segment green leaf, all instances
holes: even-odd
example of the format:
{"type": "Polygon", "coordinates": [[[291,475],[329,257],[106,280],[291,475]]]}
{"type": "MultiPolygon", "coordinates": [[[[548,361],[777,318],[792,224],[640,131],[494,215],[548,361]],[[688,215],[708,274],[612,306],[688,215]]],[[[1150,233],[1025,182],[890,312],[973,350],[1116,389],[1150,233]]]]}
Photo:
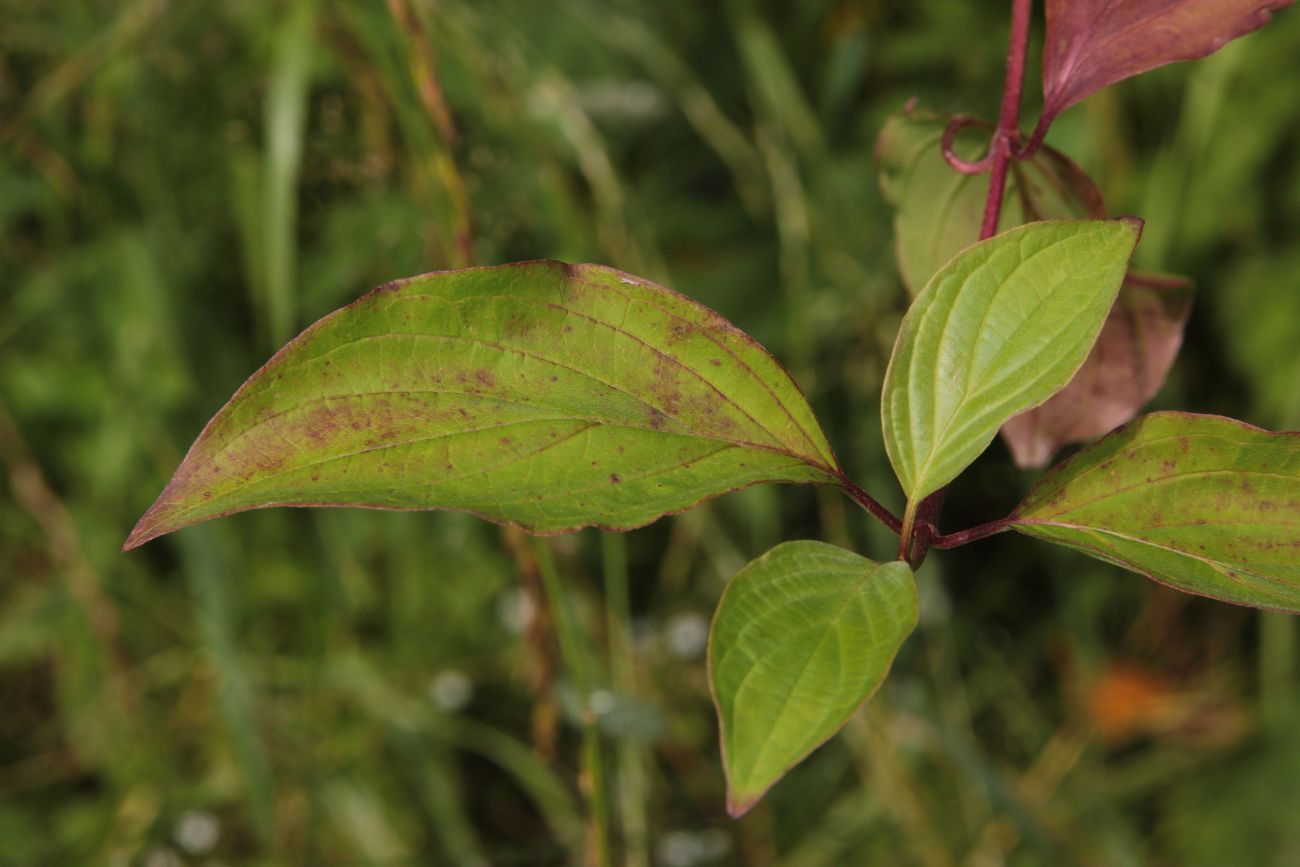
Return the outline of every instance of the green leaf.
{"type": "Polygon", "coordinates": [[[1173,412],[1144,415],[1088,447],[1047,474],[1012,515],[1011,527],[1025,534],[1066,545],[1184,591],[1234,603],[1300,613],[1300,433],[1272,433],[1232,419],[1173,412]]]}
{"type": "MultiPolygon", "coordinates": [[[[949,118],[920,109],[907,108],[889,118],[877,139],[876,156],[881,165],[880,182],[885,196],[895,207],[895,243],[900,276],[911,294],[916,295],[934,273],[961,250],[977,241],[989,182],[987,174],[965,175],[951,168],[942,156],[941,141],[949,118]]],[[[1035,220],[1103,218],[1107,216],[1100,192],[1086,173],[1061,152],[1044,145],[1028,162],[1013,161],[999,226],[1002,231],[1035,220]]],[[[955,154],[969,161],[977,160],[987,147],[991,130],[975,125],[960,133],[954,143],[955,154]]]]}
{"type": "Polygon", "coordinates": [[[722,753],[728,781],[728,811],[736,818],[748,810],[789,769],[837,732],[882,683],[900,646],[917,622],[918,596],[910,568],[903,562],[878,563],[822,542],[803,541],[780,544],[741,570],[731,581],[713,618],[708,647],[710,684],[720,723],[722,753]]]}
{"type": "Polygon", "coordinates": [[[1115,298],[1140,231],[1140,220],[1126,219],[1114,221],[1039,222],[1016,228],[966,249],[935,274],[905,315],[885,379],[882,403],[884,438],[890,460],[911,503],[948,483],[986,448],[1006,419],[1041,403],[1067,384],[1088,355],[1115,298]]]}
{"type": "Polygon", "coordinates": [[[763,348],[712,311],[665,288],[605,267],[540,261],[425,275],[386,285],[308,328],[255,373],[207,426],[164,491],[131,533],[126,548],[208,518],[265,506],[347,505],[394,509],[459,509],[541,533],[563,532],[590,525],[627,530],[721,493],[763,481],[835,483],[842,477],[830,447],[795,383],[763,348]]]}

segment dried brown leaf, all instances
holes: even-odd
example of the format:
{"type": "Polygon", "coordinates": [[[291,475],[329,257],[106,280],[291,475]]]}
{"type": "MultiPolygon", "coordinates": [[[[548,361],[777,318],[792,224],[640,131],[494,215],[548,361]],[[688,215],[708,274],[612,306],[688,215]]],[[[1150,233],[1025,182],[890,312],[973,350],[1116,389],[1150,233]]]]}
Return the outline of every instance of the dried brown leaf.
{"type": "Polygon", "coordinates": [[[1191,307],[1192,291],[1189,282],[1131,276],[1124,286],[1089,357],[1069,385],[1045,403],[1009,420],[1001,431],[1017,465],[1023,468],[1043,468],[1063,445],[1091,440],[1107,433],[1135,416],[1162,386],[1181,345],[1184,327],[1191,307]]]}

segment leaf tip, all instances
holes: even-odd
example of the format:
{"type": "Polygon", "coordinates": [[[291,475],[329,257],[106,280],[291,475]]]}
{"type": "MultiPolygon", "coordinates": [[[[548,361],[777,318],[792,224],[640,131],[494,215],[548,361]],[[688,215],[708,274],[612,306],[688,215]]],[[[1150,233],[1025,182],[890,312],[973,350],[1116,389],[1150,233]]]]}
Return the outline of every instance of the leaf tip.
{"type": "Polygon", "coordinates": [[[1133,232],[1135,245],[1141,237],[1145,224],[1145,220],[1139,217],[1131,215],[1125,215],[1117,218],[1118,221],[1126,225],[1133,232]]]}
{"type": "Polygon", "coordinates": [[[177,520],[177,502],[174,492],[176,481],[175,476],[155,501],[138,520],[123,543],[122,552],[128,552],[145,544],[152,540],[197,522],[193,519],[185,520],[177,520]]]}
{"type": "Polygon", "coordinates": [[[761,798],[763,793],[739,795],[729,787],[726,800],[726,807],[728,815],[733,819],[741,819],[761,798]]]}
{"type": "Polygon", "coordinates": [[[121,551],[125,553],[139,547],[165,533],[169,531],[162,528],[154,519],[157,503],[140,518],[128,535],[122,546],[121,551]]]}

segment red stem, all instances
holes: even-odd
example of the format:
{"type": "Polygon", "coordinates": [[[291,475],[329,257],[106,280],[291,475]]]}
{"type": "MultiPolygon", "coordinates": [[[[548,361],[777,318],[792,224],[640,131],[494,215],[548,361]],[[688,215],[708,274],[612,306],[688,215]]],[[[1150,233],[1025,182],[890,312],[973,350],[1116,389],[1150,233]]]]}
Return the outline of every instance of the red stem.
{"type": "Polygon", "coordinates": [[[1042,144],[1048,129],[1054,119],[1055,115],[1046,113],[1046,106],[1044,112],[1040,117],[1026,143],[1015,151],[1015,158],[1022,161],[1032,158],[1042,144]]]}
{"type": "Polygon", "coordinates": [[[895,534],[900,534],[902,527],[901,520],[845,475],[839,474],[839,480],[846,493],[871,514],[883,523],[895,534]]]}
{"type": "Polygon", "coordinates": [[[946,487],[939,489],[922,500],[917,513],[917,528],[908,560],[913,569],[918,569],[925,560],[934,538],[938,535],[936,524],[946,496],[946,487]]]}
{"type": "Polygon", "coordinates": [[[945,535],[939,534],[936,527],[932,524],[927,526],[927,534],[930,538],[930,544],[934,547],[941,549],[949,549],[970,543],[1007,530],[1012,522],[1012,517],[1007,517],[961,531],[945,535]]]}
{"type": "Polygon", "coordinates": [[[1019,136],[1019,114],[1027,54],[1032,5],[1032,0],[1013,0],[1010,44],[999,121],[990,148],[992,166],[989,189],[986,200],[980,236],[981,240],[993,237],[996,233],[1004,196],[1007,176],[1015,142],[1019,136]]]}

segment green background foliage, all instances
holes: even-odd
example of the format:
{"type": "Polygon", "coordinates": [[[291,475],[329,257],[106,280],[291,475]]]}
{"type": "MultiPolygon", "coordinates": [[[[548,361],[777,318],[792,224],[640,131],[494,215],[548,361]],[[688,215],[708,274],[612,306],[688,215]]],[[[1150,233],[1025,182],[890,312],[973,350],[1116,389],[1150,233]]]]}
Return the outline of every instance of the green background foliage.
{"type": "MultiPolygon", "coordinates": [[[[959,0],[676,3],[501,0],[416,3],[400,25],[384,3],[0,0],[0,621],[0,864],[568,864],[582,849],[584,799],[578,783],[580,710],[537,580],[538,559],[497,528],[465,515],[272,510],[231,517],[121,555],[120,542],[224,399],[296,330],[389,279],[449,267],[543,257],[602,262],[656,280],[708,304],[774,350],[804,389],[848,473],[897,510],[902,502],[880,442],[879,388],[906,299],[871,150],[880,125],[913,94],[938,111],[996,112],[1007,4],[959,0]]],[[[873,703],[739,822],[728,820],[701,637],[727,577],[784,538],[823,539],[883,559],[892,539],[832,489],[760,486],[610,542],[590,531],[549,542],[577,622],[608,774],[605,800],[620,857],[639,864],[1291,864],[1300,859],[1297,646],[1292,620],[1182,596],[1103,563],[1006,534],[961,551],[935,553],[918,575],[921,621],[873,703]]],[[[1197,64],[1167,68],[1103,92],[1063,115],[1048,139],[1095,175],[1112,211],[1146,219],[1137,266],[1194,276],[1199,288],[1186,348],[1156,406],[1230,414],[1271,429],[1300,428],[1300,78],[1293,75],[1300,16],[1286,11],[1264,30],[1197,64]]],[[[1004,515],[1033,484],[996,443],[951,490],[944,530],[1004,515]]]]}

